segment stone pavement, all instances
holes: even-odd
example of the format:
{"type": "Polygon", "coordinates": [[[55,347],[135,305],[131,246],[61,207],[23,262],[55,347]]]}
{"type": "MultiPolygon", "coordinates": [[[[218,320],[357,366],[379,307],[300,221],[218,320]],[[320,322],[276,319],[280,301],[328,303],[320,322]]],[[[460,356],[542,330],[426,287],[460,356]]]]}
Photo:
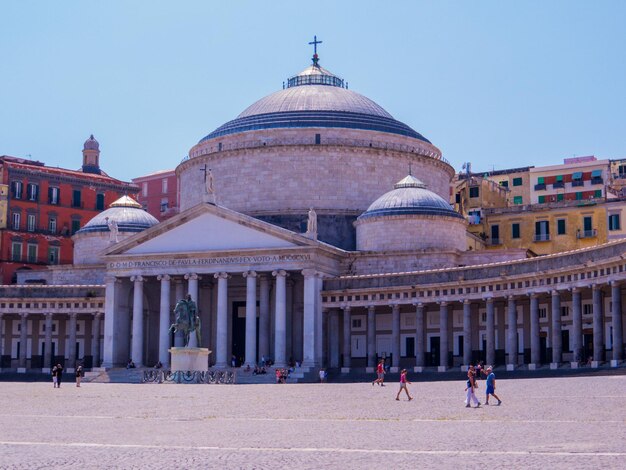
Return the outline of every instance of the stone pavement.
{"type": "MultiPolygon", "coordinates": [[[[384,388],[367,384],[226,385],[120,384],[86,383],[80,388],[65,382],[61,389],[53,389],[51,383],[0,383],[0,468],[317,468],[551,468],[623,468],[626,457],[626,375],[621,376],[499,380],[496,392],[503,398],[503,405],[468,409],[464,408],[464,379],[454,382],[415,382],[409,387],[416,400],[395,402],[396,382],[384,388]]],[[[478,395],[483,402],[483,381],[478,395]]]]}

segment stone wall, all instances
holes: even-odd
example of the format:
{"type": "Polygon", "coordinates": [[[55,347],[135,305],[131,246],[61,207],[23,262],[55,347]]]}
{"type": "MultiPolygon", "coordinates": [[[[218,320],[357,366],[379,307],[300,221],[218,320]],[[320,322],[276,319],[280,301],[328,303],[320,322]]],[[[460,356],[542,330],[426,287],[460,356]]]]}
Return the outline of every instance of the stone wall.
{"type": "MultiPolygon", "coordinates": [[[[111,245],[110,238],[110,232],[94,232],[78,233],[73,236],[74,245],[73,252],[73,261],[75,265],[89,265],[102,263],[102,252],[111,245]]],[[[118,242],[120,242],[136,233],[129,232],[118,232],[118,242]]]]}
{"type": "Polygon", "coordinates": [[[181,163],[176,171],[179,176],[181,211],[202,201],[204,190],[204,176],[201,170],[205,164],[212,169],[217,203],[239,212],[299,210],[320,209],[365,211],[372,202],[392,188],[394,184],[407,175],[411,162],[413,174],[425,182],[430,189],[447,200],[449,196],[449,182],[455,170],[444,161],[409,150],[403,151],[369,147],[362,145],[324,145],[328,139],[367,139],[388,141],[390,145],[403,141],[407,150],[411,144],[431,147],[434,156],[438,152],[436,148],[415,139],[376,132],[341,129],[274,129],[276,130],[249,132],[214,140],[224,141],[225,149],[227,142],[266,139],[267,145],[201,154],[181,163]],[[313,145],[315,133],[321,133],[322,145],[313,145]],[[298,144],[310,132],[311,144],[298,144]]]}
{"type": "Polygon", "coordinates": [[[364,251],[390,251],[409,250],[466,251],[466,221],[459,218],[440,216],[410,215],[399,215],[397,216],[371,217],[357,222],[357,250],[364,251]]]}
{"type": "Polygon", "coordinates": [[[18,273],[17,284],[21,285],[25,284],[42,283],[49,285],[104,285],[105,269],[105,265],[90,265],[84,266],[68,265],[48,267],[44,270],[23,271],[18,273]]]}

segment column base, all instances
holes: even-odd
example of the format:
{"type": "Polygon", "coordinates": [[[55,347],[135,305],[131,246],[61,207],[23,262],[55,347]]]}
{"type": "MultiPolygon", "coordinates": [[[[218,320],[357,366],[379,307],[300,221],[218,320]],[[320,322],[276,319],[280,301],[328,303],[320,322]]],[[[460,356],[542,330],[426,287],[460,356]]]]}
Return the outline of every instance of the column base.
{"type": "Polygon", "coordinates": [[[342,367],[341,369],[341,373],[343,374],[347,374],[350,373],[351,368],[349,367],[342,367]]]}
{"type": "Polygon", "coordinates": [[[400,368],[396,366],[392,367],[390,367],[389,372],[392,373],[398,373],[400,370],[400,368]]]}
{"type": "Polygon", "coordinates": [[[366,373],[374,373],[376,369],[373,367],[366,367],[366,373]]]}
{"type": "Polygon", "coordinates": [[[437,371],[440,372],[446,372],[448,368],[447,366],[438,366],[438,367],[437,371]]]}
{"type": "Polygon", "coordinates": [[[613,367],[618,367],[621,361],[617,360],[611,360],[610,362],[610,366],[613,367]]]}
{"type": "Polygon", "coordinates": [[[22,374],[26,373],[26,368],[22,367],[18,367],[17,369],[17,373],[22,374]]]}
{"type": "Polygon", "coordinates": [[[539,365],[534,363],[529,363],[528,366],[528,370],[530,371],[534,371],[538,369],[539,365]]]}
{"type": "Polygon", "coordinates": [[[579,364],[578,361],[574,361],[570,362],[570,368],[573,369],[577,369],[579,368],[579,364]]]}
{"type": "Polygon", "coordinates": [[[551,362],[553,363],[550,363],[550,368],[551,370],[555,370],[558,369],[560,364],[555,362],[551,362]]]}
{"type": "Polygon", "coordinates": [[[513,371],[515,370],[517,366],[514,364],[506,364],[506,370],[509,371],[513,371]]]}
{"type": "Polygon", "coordinates": [[[601,361],[592,361],[591,364],[591,368],[599,368],[599,367],[601,363],[601,361]]]}
{"type": "Polygon", "coordinates": [[[416,373],[420,373],[424,372],[424,367],[420,366],[415,366],[413,369],[414,372],[416,373]]]}

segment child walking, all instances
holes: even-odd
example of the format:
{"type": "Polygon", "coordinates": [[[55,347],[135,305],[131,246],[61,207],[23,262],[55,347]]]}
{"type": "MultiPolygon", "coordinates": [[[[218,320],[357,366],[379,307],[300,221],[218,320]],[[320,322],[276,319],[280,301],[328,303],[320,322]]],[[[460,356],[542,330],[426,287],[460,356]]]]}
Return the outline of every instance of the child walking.
{"type": "Polygon", "coordinates": [[[402,390],[404,390],[408,398],[408,401],[411,401],[413,399],[410,395],[408,391],[407,384],[409,384],[412,382],[408,382],[406,377],[407,373],[407,369],[402,369],[400,376],[400,387],[397,394],[396,399],[398,401],[399,401],[399,397],[402,390]]]}
{"type": "Polygon", "coordinates": [[[385,369],[384,368],[384,359],[383,359],[378,362],[377,369],[377,378],[372,382],[372,386],[373,385],[377,383],[381,386],[385,386],[383,382],[384,382],[385,369]]]}
{"type": "Polygon", "coordinates": [[[489,396],[491,395],[498,400],[497,406],[503,402],[499,398],[495,393],[495,383],[496,385],[495,375],[491,366],[489,366],[486,371],[487,371],[486,388],[486,398],[485,405],[489,405],[489,396]]]}

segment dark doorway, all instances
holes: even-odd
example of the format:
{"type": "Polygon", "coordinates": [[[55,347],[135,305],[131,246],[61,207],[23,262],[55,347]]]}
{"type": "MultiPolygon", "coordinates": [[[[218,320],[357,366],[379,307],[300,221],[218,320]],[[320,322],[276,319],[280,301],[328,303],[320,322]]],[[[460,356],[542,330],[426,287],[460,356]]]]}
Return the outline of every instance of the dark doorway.
{"type": "MultiPolygon", "coordinates": [[[[232,353],[236,358],[236,365],[241,366],[245,356],[246,310],[246,303],[241,301],[232,303],[232,345],[232,353]]],[[[259,321],[257,312],[256,323],[257,349],[256,353],[258,358],[259,321]]],[[[257,303],[257,310],[258,308],[258,301],[257,303]]]]}
{"type": "Polygon", "coordinates": [[[415,338],[411,337],[407,337],[406,339],[405,346],[406,351],[405,353],[405,357],[415,357],[415,338]]]}
{"type": "Polygon", "coordinates": [[[463,335],[459,335],[457,338],[459,355],[461,357],[465,356],[464,355],[464,337],[463,335]]]}
{"type": "Polygon", "coordinates": [[[593,357],[593,333],[592,331],[588,333],[586,331],[583,336],[584,357],[582,360],[586,362],[589,357],[593,357]]]}
{"type": "Polygon", "coordinates": [[[547,337],[545,336],[540,336],[540,363],[544,364],[545,363],[547,362],[547,337]]]}
{"type": "Polygon", "coordinates": [[[430,338],[431,366],[440,366],[440,337],[436,336],[431,336],[430,338]]]}

